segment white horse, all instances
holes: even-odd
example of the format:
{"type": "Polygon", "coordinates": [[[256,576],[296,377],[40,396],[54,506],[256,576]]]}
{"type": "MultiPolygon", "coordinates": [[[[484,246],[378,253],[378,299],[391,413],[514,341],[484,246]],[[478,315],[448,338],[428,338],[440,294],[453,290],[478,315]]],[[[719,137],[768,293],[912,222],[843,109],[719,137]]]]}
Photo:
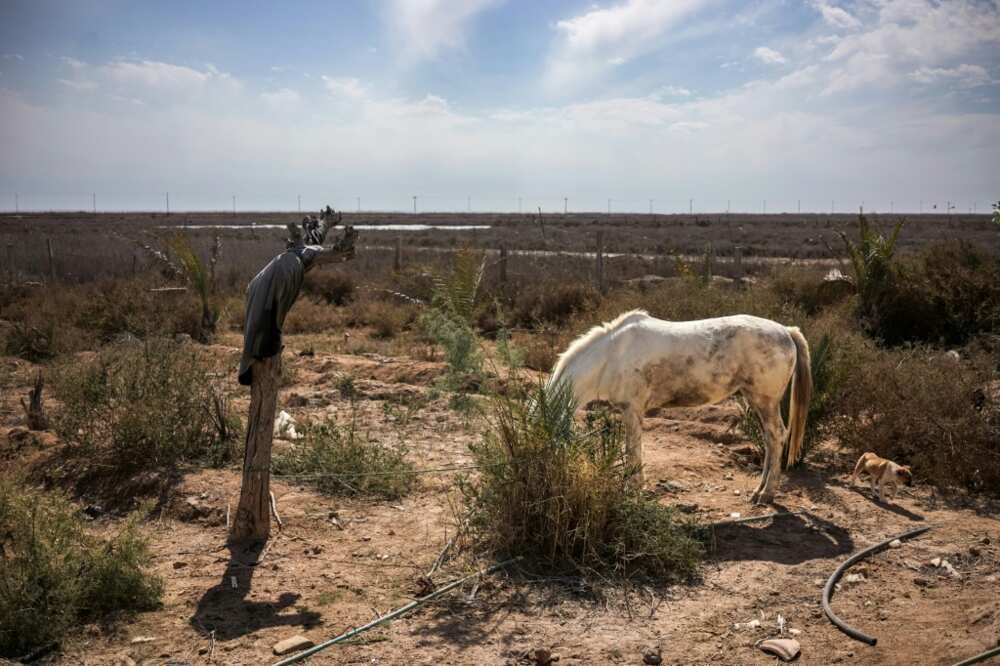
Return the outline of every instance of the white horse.
{"type": "Polygon", "coordinates": [[[779,479],[783,446],[789,440],[789,463],[799,459],[812,387],[809,348],[799,329],[761,318],[741,315],[675,323],[654,318],[644,311],[637,310],[624,313],[612,321],[595,327],[574,341],[558,359],[546,387],[554,387],[563,382],[570,384],[577,404],[582,407],[593,400],[605,400],[623,409],[629,461],[637,467],[639,484],[643,483],[641,434],[643,413],[656,407],[688,407],[716,403],[740,391],[759,415],[765,431],[766,447],[762,478],[751,499],[755,503],[772,502],[779,479]],[[783,422],[779,406],[790,380],[792,384],[789,429],[783,422]]]}

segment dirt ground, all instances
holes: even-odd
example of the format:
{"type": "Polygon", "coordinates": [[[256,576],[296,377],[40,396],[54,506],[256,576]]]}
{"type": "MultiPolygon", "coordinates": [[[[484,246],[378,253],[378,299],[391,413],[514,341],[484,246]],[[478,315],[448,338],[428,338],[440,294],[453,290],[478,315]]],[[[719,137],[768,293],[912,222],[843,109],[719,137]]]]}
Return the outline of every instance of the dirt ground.
{"type": "MultiPolygon", "coordinates": [[[[829,447],[814,455],[804,469],[784,478],[774,507],[753,507],[747,502],[760,473],[749,446],[734,428],[736,405],[727,403],[706,408],[663,412],[645,420],[647,482],[662,502],[681,505],[705,522],[786,510],[800,513],[767,521],[716,528],[716,549],[703,564],[701,581],[666,587],[580,586],[568,580],[538,580],[515,569],[482,579],[346,644],[332,646],[309,661],[318,664],[533,664],[522,655],[541,647],[559,655],[559,664],[642,664],[644,651],[659,647],[665,664],[763,664],[775,661],[754,646],[759,640],[779,635],[778,617],[802,644],[801,664],[950,664],[994,646],[1000,638],[1000,524],[997,503],[944,495],[927,486],[903,490],[894,503],[881,504],[848,483],[853,461],[829,447]],[[842,618],[879,638],[875,648],[850,640],[826,621],[820,606],[821,587],[840,561],[861,548],[921,525],[933,526],[928,533],[850,569],[863,575],[861,582],[843,583],[832,604],[842,618]],[[957,576],[929,564],[936,556],[949,560],[957,576]],[[759,627],[736,627],[758,619],[759,627]]],[[[455,532],[455,472],[421,475],[416,490],[398,502],[330,498],[288,479],[274,479],[273,488],[284,524],[255,566],[256,554],[230,553],[225,547],[226,507],[238,499],[238,469],[188,472],[161,503],[158,517],[147,524],[156,571],[166,582],[162,608],[107,629],[91,625],[73,636],[53,664],[258,664],[275,662],[273,644],[299,633],[318,643],[412,600],[418,582],[455,532]]],[[[294,368],[294,385],[284,387],[278,404],[303,422],[330,413],[355,421],[383,441],[404,441],[416,466],[427,471],[469,462],[467,445],[478,438],[480,426],[448,408],[447,396],[430,396],[430,385],[442,366],[422,359],[336,353],[336,340],[310,358],[297,355],[305,340],[288,336],[285,362],[294,368]],[[337,378],[350,373],[360,394],[353,404],[339,395],[337,378]]],[[[31,445],[7,435],[22,422],[17,398],[27,392],[34,368],[23,360],[0,359],[4,373],[0,436],[7,466],[17,445],[23,457],[51,444],[51,436],[31,445]]],[[[464,554],[447,562],[432,578],[439,585],[490,562],[464,554]]],[[[214,351],[236,357],[238,340],[230,334],[214,351]]],[[[95,529],[114,529],[113,517],[95,519],[95,529]]]]}

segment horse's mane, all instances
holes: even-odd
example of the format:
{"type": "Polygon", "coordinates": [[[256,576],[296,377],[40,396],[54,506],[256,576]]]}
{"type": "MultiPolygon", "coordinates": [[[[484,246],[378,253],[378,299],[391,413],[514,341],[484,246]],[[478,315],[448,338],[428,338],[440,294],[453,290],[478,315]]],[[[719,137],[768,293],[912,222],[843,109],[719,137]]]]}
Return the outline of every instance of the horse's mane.
{"type": "Polygon", "coordinates": [[[585,349],[589,347],[592,343],[610,333],[628,324],[650,316],[646,310],[636,309],[623,313],[609,322],[596,325],[573,341],[570,345],[559,357],[550,376],[554,379],[559,377],[571,361],[585,349]]]}

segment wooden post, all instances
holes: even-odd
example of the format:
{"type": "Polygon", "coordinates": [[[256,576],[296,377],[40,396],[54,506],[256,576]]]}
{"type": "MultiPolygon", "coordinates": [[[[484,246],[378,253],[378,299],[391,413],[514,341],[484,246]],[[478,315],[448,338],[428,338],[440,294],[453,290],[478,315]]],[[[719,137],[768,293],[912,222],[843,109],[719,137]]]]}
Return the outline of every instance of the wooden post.
{"type": "Polygon", "coordinates": [[[743,265],[742,246],[737,245],[734,249],[735,268],[736,276],[739,277],[744,277],[743,265]]]}
{"type": "Polygon", "coordinates": [[[713,267],[713,247],[711,242],[707,243],[704,258],[704,279],[706,283],[711,281],[713,273],[712,271],[713,267]]]}
{"type": "Polygon", "coordinates": [[[230,541],[237,542],[259,541],[268,539],[270,526],[270,472],[272,440],[278,391],[281,373],[281,352],[274,356],[254,361],[252,368],[251,401],[247,429],[241,492],[239,503],[229,536],[230,541]]]}
{"type": "Polygon", "coordinates": [[[46,239],[50,280],[53,284],[56,280],[56,272],[55,268],[53,247],[51,237],[46,239]]]}
{"type": "Polygon", "coordinates": [[[507,281],[507,271],[508,253],[506,244],[502,244],[500,248],[500,282],[504,285],[507,281]]]}
{"type": "Polygon", "coordinates": [[[137,257],[134,253],[132,256],[132,275],[133,279],[136,276],[137,272],[137,257]]]}
{"type": "Polygon", "coordinates": [[[402,236],[397,236],[395,244],[394,259],[393,267],[395,272],[400,272],[401,268],[402,240],[402,236]]]}
{"type": "Polygon", "coordinates": [[[596,272],[597,286],[601,294],[605,293],[606,289],[604,265],[604,236],[603,231],[597,231],[597,238],[596,261],[596,272]]]}

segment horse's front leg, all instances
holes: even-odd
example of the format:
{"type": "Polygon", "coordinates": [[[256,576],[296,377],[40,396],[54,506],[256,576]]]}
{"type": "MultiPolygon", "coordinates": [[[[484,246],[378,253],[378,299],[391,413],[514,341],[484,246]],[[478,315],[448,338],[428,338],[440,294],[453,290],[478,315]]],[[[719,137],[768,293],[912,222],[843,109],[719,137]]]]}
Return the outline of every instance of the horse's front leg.
{"type": "Polygon", "coordinates": [[[638,410],[632,407],[626,407],[623,416],[626,438],[626,456],[629,464],[635,470],[633,478],[640,488],[644,485],[643,453],[642,442],[642,417],[638,410]]]}

